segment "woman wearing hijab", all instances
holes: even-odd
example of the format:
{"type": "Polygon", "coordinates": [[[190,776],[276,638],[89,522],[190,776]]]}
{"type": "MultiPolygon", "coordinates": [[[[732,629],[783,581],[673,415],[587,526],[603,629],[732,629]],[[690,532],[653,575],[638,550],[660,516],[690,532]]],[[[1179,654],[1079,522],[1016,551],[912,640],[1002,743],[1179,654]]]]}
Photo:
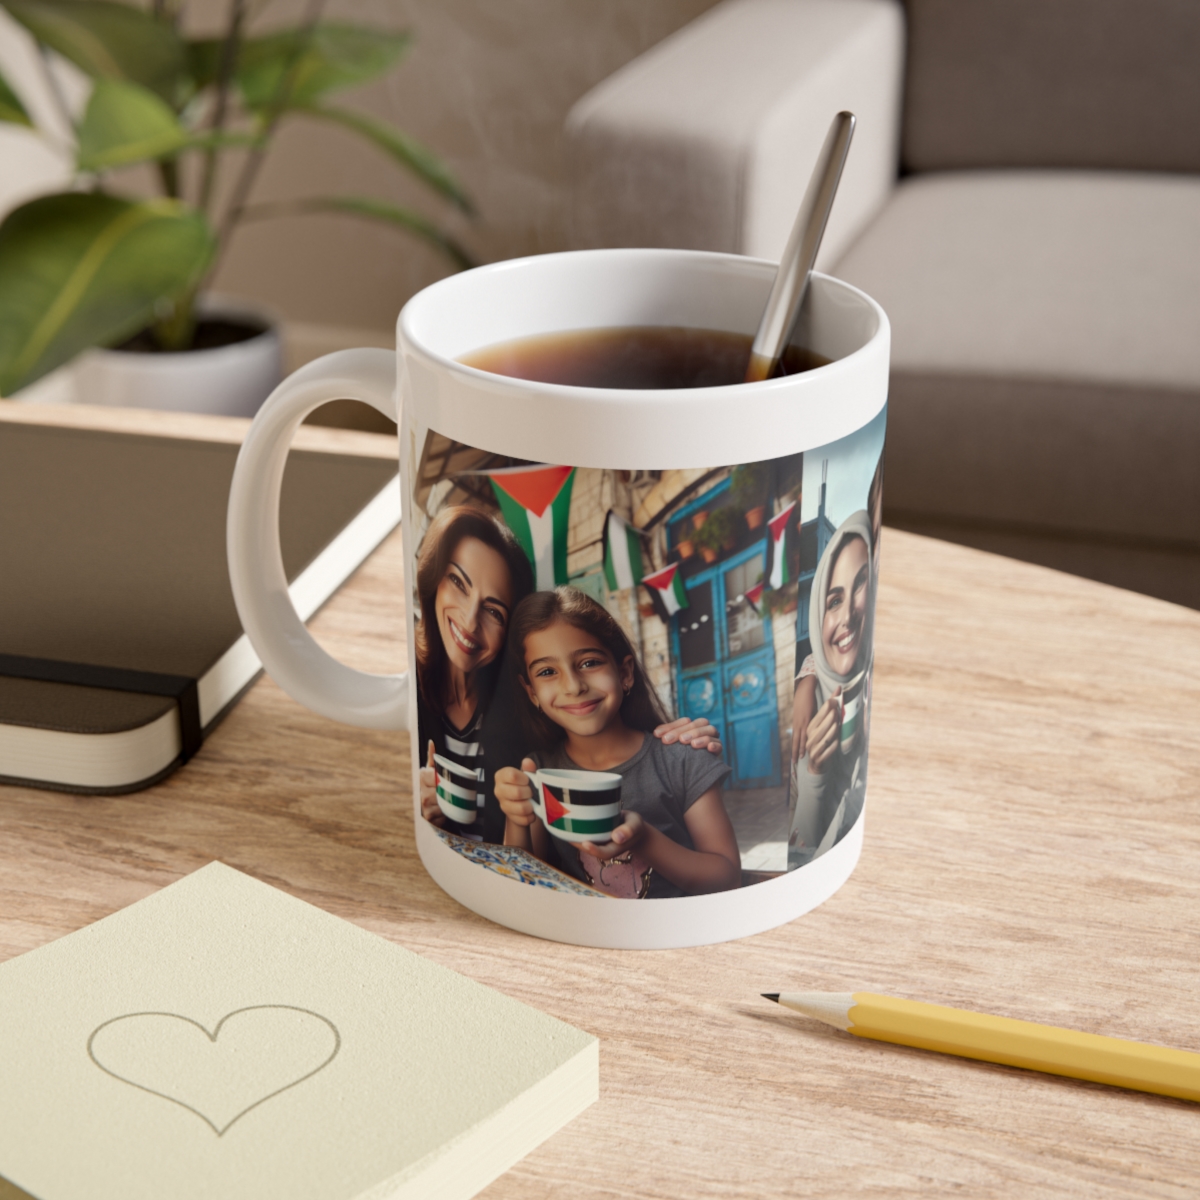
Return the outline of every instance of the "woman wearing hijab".
{"type": "Polygon", "coordinates": [[[812,585],[809,624],[816,681],[816,711],[808,725],[804,753],[794,765],[791,786],[792,815],[789,836],[789,868],[808,862],[831,848],[856,821],[862,809],[867,767],[864,702],[871,663],[874,594],[873,533],[869,512],[861,510],[848,517],[836,531],[818,565],[812,585]]]}

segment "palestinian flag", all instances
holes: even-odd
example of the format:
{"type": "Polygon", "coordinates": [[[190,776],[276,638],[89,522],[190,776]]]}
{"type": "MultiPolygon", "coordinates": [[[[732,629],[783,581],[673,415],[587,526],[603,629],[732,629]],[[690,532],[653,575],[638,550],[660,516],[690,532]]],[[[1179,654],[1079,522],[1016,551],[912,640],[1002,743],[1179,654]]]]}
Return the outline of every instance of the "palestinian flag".
{"type": "Polygon", "coordinates": [[[595,784],[587,787],[574,786],[557,771],[538,771],[535,776],[535,810],[553,835],[569,842],[606,842],[611,840],[612,831],[622,822],[620,777],[598,772],[595,784]]]}
{"type": "Polygon", "coordinates": [[[504,520],[519,541],[534,570],[536,590],[549,590],[568,581],[567,556],[567,539],[570,504],[575,467],[538,465],[503,469],[487,472],[498,500],[504,520]]]}
{"type": "Polygon", "coordinates": [[[604,533],[604,572],[608,587],[612,591],[635,587],[641,580],[644,572],[639,532],[611,509],[606,518],[604,533]]]}
{"type": "Polygon", "coordinates": [[[770,589],[779,589],[791,580],[788,561],[788,552],[791,543],[788,536],[789,526],[798,503],[794,501],[768,522],[768,542],[770,566],[768,576],[770,589]]]}
{"type": "Polygon", "coordinates": [[[764,591],[766,586],[765,582],[760,582],[745,592],[744,596],[745,600],[749,603],[760,616],[762,615],[761,602],[764,591]]]}
{"type": "Polygon", "coordinates": [[[677,564],[673,564],[662,570],[644,577],[641,582],[648,589],[659,615],[665,620],[675,613],[689,606],[686,589],[677,564]]]}

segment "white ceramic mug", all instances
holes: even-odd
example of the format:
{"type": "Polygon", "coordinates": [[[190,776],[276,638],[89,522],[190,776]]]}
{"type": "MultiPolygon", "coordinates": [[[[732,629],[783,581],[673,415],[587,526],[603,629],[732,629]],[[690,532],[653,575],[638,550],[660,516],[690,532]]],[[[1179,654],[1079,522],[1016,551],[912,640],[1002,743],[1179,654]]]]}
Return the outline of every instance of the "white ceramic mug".
{"type": "MultiPolygon", "coordinates": [[[[749,385],[673,390],[621,390],[544,384],[490,374],[457,361],[482,347],[547,333],[631,326],[682,326],[752,334],[763,311],[776,266],[734,255],[653,249],[562,253],[494,264],[445,279],[412,298],[397,319],[397,353],[366,349],[336,353],[306,366],[280,385],[258,413],[239,456],[231,492],[227,534],[233,592],[248,637],[270,674],[296,699],[327,717],[376,729],[411,729],[417,849],[431,876],[456,899],[485,916],[535,935],[599,946],[659,947],[706,943],[761,931],[795,917],[824,900],[849,876],[860,852],[863,822],[828,834],[829,850],[797,871],[785,870],[787,827],[754,858],[753,883],[733,890],[642,901],[603,901],[556,884],[555,867],[517,861],[500,845],[471,850],[421,817],[416,795],[425,749],[416,744],[417,691],[413,673],[415,596],[408,596],[409,673],[373,676],[338,663],[317,645],[291,606],[281,560],[277,506],[288,443],[306,414],[335,397],[359,399],[399,422],[406,564],[411,572],[436,505],[437,488],[414,494],[421,459],[431,444],[456,445],[479,455],[473,494],[488,507],[487,461],[568,465],[602,492],[619,490],[634,522],[629,489],[675,488],[664,516],[636,531],[655,586],[676,567],[679,587],[611,589],[581,556],[599,554],[597,538],[577,536],[569,579],[619,616],[637,649],[665,706],[715,720],[731,767],[724,794],[768,780],[785,797],[791,675],[803,642],[806,537],[819,550],[843,509],[866,507],[861,445],[868,438],[873,467],[880,456],[888,377],[889,325],[873,300],[841,281],[815,275],[796,340],[833,361],[817,370],[749,385]],[[731,502],[729,465],[765,462],[782,492],[769,500],[783,521],[736,524],[737,552],[710,568],[672,548],[674,519],[688,525],[689,489],[702,488],[706,510],[731,502]],[[730,589],[726,607],[757,596],[761,617],[742,614],[736,644],[724,634],[723,609],[700,610],[730,589]],[[715,654],[709,676],[694,665],[711,635],[715,654]],[[732,660],[748,644],[759,658],[732,660]],[[761,596],[767,586],[779,593],[774,607],[761,596]],[[648,616],[650,598],[666,618],[648,616]]],[[[596,522],[578,484],[572,503],[581,523],[596,522]]]]}

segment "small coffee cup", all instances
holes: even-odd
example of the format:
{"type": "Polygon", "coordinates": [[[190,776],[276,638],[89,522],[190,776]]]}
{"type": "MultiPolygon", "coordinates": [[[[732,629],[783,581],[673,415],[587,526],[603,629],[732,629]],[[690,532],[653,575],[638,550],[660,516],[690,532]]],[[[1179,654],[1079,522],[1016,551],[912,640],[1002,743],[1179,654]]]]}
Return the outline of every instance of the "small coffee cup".
{"type": "Polygon", "coordinates": [[[553,836],[570,843],[603,843],[611,841],[613,832],[621,822],[621,776],[615,773],[545,768],[533,773],[533,803],[536,814],[553,836]]]}
{"type": "Polygon", "coordinates": [[[434,754],[437,799],[440,810],[444,816],[460,824],[469,824],[475,821],[479,803],[479,781],[477,772],[473,769],[463,767],[440,755],[434,754]]]}

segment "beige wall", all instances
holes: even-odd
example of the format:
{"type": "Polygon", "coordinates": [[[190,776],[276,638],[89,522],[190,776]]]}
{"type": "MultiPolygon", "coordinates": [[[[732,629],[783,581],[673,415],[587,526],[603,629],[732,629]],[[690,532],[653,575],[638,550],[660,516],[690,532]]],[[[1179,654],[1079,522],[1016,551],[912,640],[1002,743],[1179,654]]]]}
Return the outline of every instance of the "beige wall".
{"type": "MultiPolygon", "coordinates": [[[[571,105],[601,79],[712,5],[714,0],[395,0],[332,0],[327,10],[331,17],[410,29],[417,36],[409,58],[388,78],[343,96],[346,103],[392,121],[431,146],[446,159],[476,199],[481,214],[475,221],[454,220],[456,230],[481,261],[563,249],[567,240],[563,122],[571,105]]],[[[245,227],[236,236],[216,283],[219,289],[270,303],[292,321],[386,331],[406,298],[445,272],[444,261],[411,238],[376,225],[339,217],[288,218],[245,227]]],[[[260,177],[256,199],[267,200],[333,192],[371,195],[418,207],[432,216],[447,211],[378,153],[339,129],[298,120],[284,128],[260,177]]],[[[226,0],[193,0],[188,17],[193,25],[212,27],[226,8],[226,0]]],[[[274,0],[271,22],[295,20],[303,7],[297,0],[274,0]]]]}

